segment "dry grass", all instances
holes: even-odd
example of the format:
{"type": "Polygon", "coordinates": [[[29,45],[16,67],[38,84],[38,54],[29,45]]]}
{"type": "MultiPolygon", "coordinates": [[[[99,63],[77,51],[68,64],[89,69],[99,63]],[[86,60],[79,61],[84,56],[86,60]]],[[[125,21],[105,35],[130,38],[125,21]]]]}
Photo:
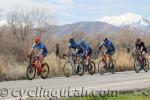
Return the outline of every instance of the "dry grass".
{"type": "Polygon", "coordinates": [[[133,70],[133,66],[134,60],[130,53],[128,53],[121,51],[122,52],[117,52],[115,56],[114,57],[114,58],[116,61],[117,66],[117,70],[120,71],[133,70]]]}
{"type": "Polygon", "coordinates": [[[56,53],[52,53],[46,57],[44,61],[45,62],[49,64],[50,70],[50,76],[62,76],[63,74],[63,66],[65,62],[65,60],[61,59],[54,54],[56,53]]]}
{"type": "Polygon", "coordinates": [[[0,76],[0,81],[7,80],[16,80],[20,79],[25,78],[25,74],[26,68],[27,63],[15,63],[17,62],[13,57],[13,56],[6,57],[6,56],[1,55],[0,58],[0,74],[1,78],[0,76]]]}

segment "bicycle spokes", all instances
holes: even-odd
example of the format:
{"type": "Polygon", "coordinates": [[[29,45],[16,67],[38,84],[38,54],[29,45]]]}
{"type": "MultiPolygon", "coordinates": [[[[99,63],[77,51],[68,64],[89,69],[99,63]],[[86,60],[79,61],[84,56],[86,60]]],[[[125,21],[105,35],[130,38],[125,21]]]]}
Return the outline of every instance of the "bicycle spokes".
{"type": "Polygon", "coordinates": [[[73,64],[69,61],[67,61],[64,66],[63,69],[64,74],[66,77],[70,77],[73,73],[73,64]]]}
{"type": "Polygon", "coordinates": [[[34,79],[34,78],[36,74],[36,70],[34,66],[30,65],[29,65],[26,71],[27,78],[30,80],[34,79]]]}

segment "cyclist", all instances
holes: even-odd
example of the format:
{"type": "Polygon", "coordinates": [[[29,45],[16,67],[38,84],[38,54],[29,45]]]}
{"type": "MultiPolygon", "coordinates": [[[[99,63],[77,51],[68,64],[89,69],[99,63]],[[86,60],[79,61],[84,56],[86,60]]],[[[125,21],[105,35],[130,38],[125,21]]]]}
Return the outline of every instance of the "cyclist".
{"type": "Polygon", "coordinates": [[[70,38],[69,41],[68,49],[66,50],[65,54],[62,55],[65,56],[66,56],[68,52],[72,49],[73,49],[73,52],[71,52],[71,55],[76,56],[79,58],[79,61],[82,61],[82,59],[84,55],[84,54],[79,42],[77,42],[72,38],[70,38]]]}
{"type": "Polygon", "coordinates": [[[92,49],[89,44],[82,40],[80,43],[80,45],[83,51],[84,55],[88,61],[88,63],[91,61],[92,49]]]}
{"type": "Polygon", "coordinates": [[[104,37],[104,39],[101,43],[99,48],[98,49],[97,55],[103,46],[107,49],[105,52],[104,60],[105,59],[109,64],[109,61],[113,61],[113,59],[111,58],[114,54],[115,52],[115,48],[111,40],[107,40],[109,39],[106,37],[104,37]]]}
{"type": "Polygon", "coordinates": [[[146,52],[147,54],[147,48],[145,46],[144,42],[142,42],[140,38],[138,38],[135,43],[135,46],[132,53],[136,52],[137,51],[141,53],[142,55],[140,59],[146,58],[145,57],[146,52]]]}
{"type": "Polygon", "coordinates": [[[34,64],[37,64],[38,65],[40,61],[40,64],[43,60],[45,56],[46,57],[48,55],[48,51],[45,45],[41,42],[39,37],[36,37],[34,40],[34,45],[33,43],[32,47],[29,52],[29,56],[32,54],[35,48],[38,49],[39,53],[37,56],[38,60],[34,62],[36,63],[34,64]]]}

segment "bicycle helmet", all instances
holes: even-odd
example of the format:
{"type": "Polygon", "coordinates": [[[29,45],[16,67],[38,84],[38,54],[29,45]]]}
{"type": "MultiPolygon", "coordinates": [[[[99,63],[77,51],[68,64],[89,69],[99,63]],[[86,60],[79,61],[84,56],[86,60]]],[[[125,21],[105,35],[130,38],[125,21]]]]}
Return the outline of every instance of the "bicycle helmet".
{"type": "Polygon", "coordinates": [[[39,42],[40,44],[40,39],[41,38],[37,37],[34,39],[34,43],[38,44],[39,42]]]}
{"type": "Polygon", "coordinates": [[[73,40],[75,39],[71,38],[69,39],[69,43],[71,43],[75,41],[73,40]]]}
{"type": "Polygon", "coordinates": [[[140,42],[141,40],[142,39],[138,38],[136,39],[136,43],[140,42]]]}
{"type": "Polygon", "coordinates": [[[108,40],[108,38],[106,37],[104,37],[104,41],[108,40]]]}

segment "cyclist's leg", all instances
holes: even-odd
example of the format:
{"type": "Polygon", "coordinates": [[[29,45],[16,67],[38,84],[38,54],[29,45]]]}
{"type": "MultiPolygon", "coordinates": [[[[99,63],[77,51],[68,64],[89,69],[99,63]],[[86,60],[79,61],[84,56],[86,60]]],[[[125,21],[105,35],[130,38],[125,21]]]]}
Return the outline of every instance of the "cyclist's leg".
{"type": "Polygon", "coordinates": [[[83,57],[82,56],[83,54],[81,50],[76,50],[75,55],[77,58],[77,64],[79,64],[81,62],[83,57]]]}
{"type": "Polygon", "coordinates": [[[85,53],[82,52],[82,50],[79,54],[80,58],[80,63],[82,63],[85,57],[85,53]]]}
{"type": "Polygon", "coordinates": [[[48,54],[48,52],[44,53],[39,56],[40,64],[42,64],[44,59],[48,54]]]}
{"type": "Polygon", "coordinates": [[[109,54],[109,59],[112,63],[114,60],[112,57],[115,53],[115,51],[111,51],[109,54]]]}
{"type": "Polygon", "coordinates": [[[79,64],[82,63],[83,58],[82,53],[78,52],[80,53],[77,53],[76,58],[77,56],[76,67],[75,68],[78,73],[79,71],[79,64]]]}
{"type": "Polygon", "coordinates": [[[105,53],[105,56],[104,57],[106,62],[108,63],[110,59],[110,51],[108,49],[105,53]]]}
{"type": "Polygon", "coordinates": [[[75,56],[77,51],[78,50],[73,50],[70,54],[73,56],[75,56]]]}
{"type": "Polygon", "coordinates": [[[145,63],[146,59],[146,51],[142,51],[141,56],[142,54],[142,61],[143,63],[141,64],[145,65],[146,61],[145,63]]]}
{"type": "Polygon", "coordinates": [[[104,53],[103,57],[102,58],[102,59],[106,64],[107,60],[107,51],[108,53],[107,49],[104,53]]]}
{"type": "Polygon", "coordinates": [[[88,62],[88,64],[91,63],[92,50],[88,50],[86,53],[86,58],[88,62]]]}
{"type": "Polygon", "coordinates": [[[39,58],[35,60],[35,64],[37,69],[37,74],[40,75],[41,69],[41,59],[40,61],[41,57],[40,55],[39,58]]]}
{"type": "Polygon", "coordinates": [[[112,59],[113,54],[114,56],[115,51],[107,51],[106,54],[107,58],[106,56],[107,60],[107,64],[108,63],[115,61],[112,59]]]}
{"type": "Polygon", "coordinates": [[[142,51],[142,59],[145,59],[146,57],[146,51],[142,51]]]}

